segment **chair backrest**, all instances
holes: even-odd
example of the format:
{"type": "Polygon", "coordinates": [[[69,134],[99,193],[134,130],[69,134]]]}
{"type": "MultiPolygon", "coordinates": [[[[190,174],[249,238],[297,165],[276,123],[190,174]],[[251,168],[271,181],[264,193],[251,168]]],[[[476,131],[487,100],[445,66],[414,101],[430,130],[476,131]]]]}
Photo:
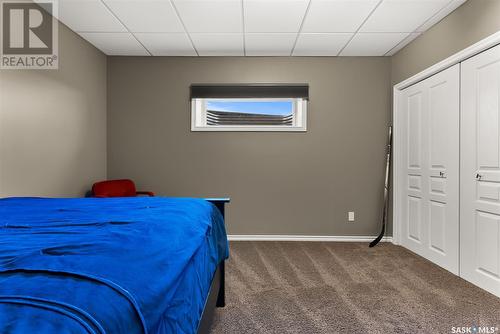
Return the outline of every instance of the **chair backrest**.
{"type": "Polygon", "coordinates": [[[92,187],[92,192],[94,197],[133,197],[137,196],[136,189],[135,185],[133,181],[128,179],[122,179],[120,180],[115,180],[103,181],[95,183],[92,187]]]}

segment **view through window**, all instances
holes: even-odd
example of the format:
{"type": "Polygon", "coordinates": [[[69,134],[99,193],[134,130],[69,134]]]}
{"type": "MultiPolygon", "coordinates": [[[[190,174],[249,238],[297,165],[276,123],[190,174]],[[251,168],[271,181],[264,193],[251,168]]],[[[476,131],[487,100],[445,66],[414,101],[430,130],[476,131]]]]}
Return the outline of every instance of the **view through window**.
{"type": "Polygon", "coordinates": [[[207,125],[211,126],[230,125],[259,125],[282,126],[289,126],[293,125],[294,115],[294,104],[292,100],[258,101],[235,101],[230,99],[220,100],[211,99],[206,101],[206,109],[207,125]]]}

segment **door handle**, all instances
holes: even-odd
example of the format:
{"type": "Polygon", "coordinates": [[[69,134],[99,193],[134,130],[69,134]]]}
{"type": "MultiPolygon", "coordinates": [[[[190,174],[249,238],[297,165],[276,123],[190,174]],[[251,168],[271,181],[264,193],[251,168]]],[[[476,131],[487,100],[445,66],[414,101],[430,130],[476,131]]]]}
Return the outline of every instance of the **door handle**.
{"type": "Polygon", "coordinates": [[[442,179],[443,178],[445,177],[445,172],[441,171],[440,170],[439,175],[442,179]]]}
{"type": "Polygon", "coordinates": [[[481,180],[482,176],[482,174],[481,176],[478,172],[476,175],[476,180],[479,181],[481,180]]]}

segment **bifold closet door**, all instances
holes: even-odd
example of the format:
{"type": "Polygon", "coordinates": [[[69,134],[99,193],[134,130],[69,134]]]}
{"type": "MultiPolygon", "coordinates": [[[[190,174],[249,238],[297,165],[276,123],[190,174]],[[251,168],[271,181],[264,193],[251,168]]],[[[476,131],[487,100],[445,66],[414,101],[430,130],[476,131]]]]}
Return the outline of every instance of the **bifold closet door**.
{"type": "Polygon", "coordinates": [[[460,276],[500,297],[500,45],[471,58],[462,63],[461,73],[462,83],[461,139],[461,200],[460,204],[461,218],[461,263],[460,276]]]}
{"type": "Polygon", "coordinates": [[[401,232],[401,241],[403,246],[456,274],[459,272],[459,174],[460,86],[460,72],[458,64],[402,91],[399,100],[401,137],[401,144],[403,148],[403,176],[405,180],[401,180],[402,193],[401,232]]]}

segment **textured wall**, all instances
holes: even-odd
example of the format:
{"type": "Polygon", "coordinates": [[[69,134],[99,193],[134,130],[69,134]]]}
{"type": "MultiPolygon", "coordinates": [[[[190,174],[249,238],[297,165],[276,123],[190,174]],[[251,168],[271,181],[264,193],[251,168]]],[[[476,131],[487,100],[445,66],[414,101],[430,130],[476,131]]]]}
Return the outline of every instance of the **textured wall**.
{"type": "Polygon", "coordinates": [[[288,58],[284,57],[226,58],[108,57],[108,177],[113,178],[129,177],[135,179],[141,188],[155,191],[162,195],[177,196],[229,196],[233,199],[229,207],[227,225],[230,234],[371,235],[378,232],[382,203],[386,132],[390,115],[390,58],[288,58]],[[225,133],[221,132],[190,132],[189,87],[191,83],[219,83],[263,82],[310,83],[308,131],[304,133],[250,132],[225,133]],[[347,211],[356,211],[356,223],[347,223],[347,211]]]}
{"type": "Polygon", "coordinates": [[[60,61],[58,70],[4,70],[0,72],[0,196],[82,196],[94,180],[105,178],[106,174],[106,56],[61,24],[59,30],[59,55],[60,61]]]}

